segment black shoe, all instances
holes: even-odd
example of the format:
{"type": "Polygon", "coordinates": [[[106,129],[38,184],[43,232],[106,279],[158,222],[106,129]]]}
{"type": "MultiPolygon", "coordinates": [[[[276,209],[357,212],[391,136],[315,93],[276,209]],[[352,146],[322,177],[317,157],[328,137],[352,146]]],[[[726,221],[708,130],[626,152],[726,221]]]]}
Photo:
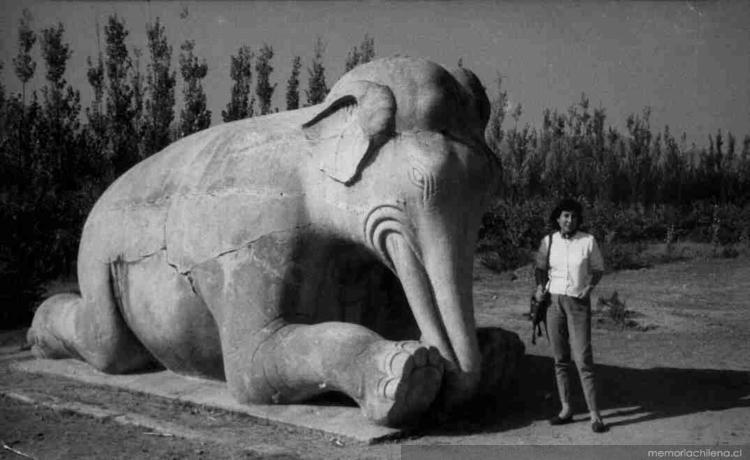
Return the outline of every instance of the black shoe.
{"type": "Polygon", "coordinates": [[[600,420],[597,420],[592,423],[592,431],[595,433],[603,433],[607,431],[608,431],[608,427],[600,420]]]}
{"type": "Polygon", "coordinates": [[[572,422],[573,420],[572,414],[564,418],[562,418],[557,415],[549,419],[549,424],[554,426],[567,424],[568,423],[572,422]]]}

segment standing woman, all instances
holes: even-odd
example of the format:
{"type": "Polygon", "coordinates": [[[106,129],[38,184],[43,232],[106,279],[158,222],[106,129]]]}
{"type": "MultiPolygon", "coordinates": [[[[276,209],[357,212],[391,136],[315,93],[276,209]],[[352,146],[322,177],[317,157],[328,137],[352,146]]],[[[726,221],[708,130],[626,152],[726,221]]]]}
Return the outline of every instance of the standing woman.
{"type": "Polygon", "coordinates": [[[590,294],[603,275],[603,260],[595,238],[590,234],[577,230],[583,221],[582,207],[576,200],[563,199],[550,215],[550,224],[560,229],[551,236],[551,252],[547,258],[550,240],[547,236],[542,241],[538,252],[535,275],[537,286],[535,296],[540,302],[548,291],[551,295],[551,303],[547,312],[550,341],[553,351],[556,380],[562,408],[558,415],[550,419],[550,425],[560,425],[571,422],[573,413],[571,406],[570,379],[571,355],[577,366],[584,395],[590,414],[593,432],[600,433],[607,431],[597,406],[593,356],[591,342],[591,305],[590,294]]]}

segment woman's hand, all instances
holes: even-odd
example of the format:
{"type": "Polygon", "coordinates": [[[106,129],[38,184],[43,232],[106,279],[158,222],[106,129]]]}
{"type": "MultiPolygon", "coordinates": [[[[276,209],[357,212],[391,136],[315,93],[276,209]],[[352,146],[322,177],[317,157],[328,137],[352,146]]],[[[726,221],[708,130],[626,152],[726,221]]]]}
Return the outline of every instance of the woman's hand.
{"type": "Polygon", "coordinates": [[[594,287],[595,286],[589,285],[587,285],[583,290],[579,296],[579,298],[583,299],[584,300],[588,300],[592,291],[593,291],[594,287]]]}
{"type": "Polygon", "coordinates": [[[536,290],[534,294],[534,297],[537,302],[541,302],[543,300],[545,293],[543,286],[539,285],[538,285],[536,290]]]}

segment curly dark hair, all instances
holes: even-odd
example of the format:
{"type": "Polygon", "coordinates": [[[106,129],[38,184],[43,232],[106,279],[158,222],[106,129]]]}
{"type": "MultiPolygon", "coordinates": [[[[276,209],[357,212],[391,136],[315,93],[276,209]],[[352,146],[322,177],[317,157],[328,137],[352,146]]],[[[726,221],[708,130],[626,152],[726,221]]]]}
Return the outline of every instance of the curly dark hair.
{"type": "Polygon", "coordinates": [[[565,198],[559,202],[550,215],[549,220],[551,227],[559,230],[559,225],[557,221],[563,211],[568,211],[574,213],[578,219],[578,227],[582,226],[584,219],[582,205],[576,200],[569,198],[565,198]]]}

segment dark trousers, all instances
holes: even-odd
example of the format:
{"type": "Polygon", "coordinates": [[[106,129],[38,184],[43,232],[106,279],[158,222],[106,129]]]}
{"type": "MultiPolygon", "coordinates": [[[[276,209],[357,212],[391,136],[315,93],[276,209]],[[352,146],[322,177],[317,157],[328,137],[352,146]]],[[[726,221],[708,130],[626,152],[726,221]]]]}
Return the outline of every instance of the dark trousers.
{"type": "Polygon", "coordinates": [[[554,367],[560,401],[570,404],[570,377],[571,355],[577,367],[584,395],[589,411],[597,410],[596,394],[594,378],[594,366],[591,342],[591,308],[590,299],[585,300],[573,297],[553,294],[551,298],[551,304],[547,313],[550,340],[554,357],[554,367]]]}

